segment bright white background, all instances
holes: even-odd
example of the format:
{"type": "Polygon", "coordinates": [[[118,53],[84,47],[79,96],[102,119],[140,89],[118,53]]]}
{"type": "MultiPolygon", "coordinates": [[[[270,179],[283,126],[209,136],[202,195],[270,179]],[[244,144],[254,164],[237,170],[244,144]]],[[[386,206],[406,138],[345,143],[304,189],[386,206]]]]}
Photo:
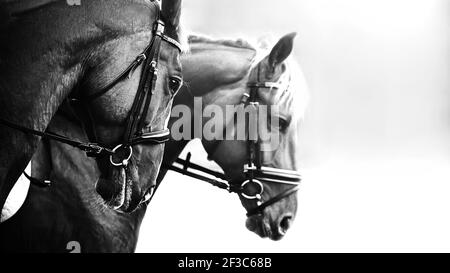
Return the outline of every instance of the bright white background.
{"type": "MultiPolygon", "coordinates": [[[[213,187],[175,174],[169,174],[152,202],[142,225],[137,252],[383,252],[450,251],[450,26],[450,1],[438,0],[185,0],[183,13],[186,26],[193,31],[219,37],[243,37],[256,38],[262,35],[271,35],[275,38],[292,31],[298,31],[294,56],[303,69],[310,91],[311,102],[305,117],[302,140],[302,153],[298,155],[303,165],[303,184],[299,195],[299,210],[293,227],[282,241],[276,242],[261,239],[244,228],[245,213],[236,197],[213,187]]],[[[204,157],[197,148],[196,157],[204,157]]]]}

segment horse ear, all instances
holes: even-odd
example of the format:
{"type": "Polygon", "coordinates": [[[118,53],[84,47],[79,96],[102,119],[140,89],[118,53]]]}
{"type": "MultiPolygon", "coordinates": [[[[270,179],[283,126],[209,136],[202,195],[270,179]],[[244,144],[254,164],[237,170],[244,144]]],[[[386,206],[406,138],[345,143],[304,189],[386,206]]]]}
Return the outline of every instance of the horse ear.
{"type": "Polygon", "coordinates": [[[161,11],[163,16],[167,23],[170,23],[173,27],[177,28],[179,26],[181,13],[181,8],[182,0],[162,0],[162,6],[161,11]]]}
{"type": "Polygon", "coordinates": [[[269,55],[269,65],[273,68],[280,64],[291,54],[293,47],[293,41],[297,33],[293,32],[286,35],[281,38],[275,46],[274,46],[269,55]]]}

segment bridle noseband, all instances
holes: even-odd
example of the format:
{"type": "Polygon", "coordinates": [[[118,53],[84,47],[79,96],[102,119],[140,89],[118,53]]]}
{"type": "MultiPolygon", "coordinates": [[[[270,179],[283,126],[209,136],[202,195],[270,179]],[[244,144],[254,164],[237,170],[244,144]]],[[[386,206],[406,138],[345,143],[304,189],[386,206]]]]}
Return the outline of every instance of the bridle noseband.
{"type": "Polygon", "coordinates": [[[0,119],[0,124],[10,128],[34,135],[64,143],[75,147],[85,152],[90,157],[94,157],[109,156],[111,165],[118,167],[126,167],[132,156],[132,146],[140,143],[157,144],[161,144],[169,140],[170,133],[168,128],[158,131],[146,132],[142,132],[145,125],[145,119],[149,111],[151,98],[155,91],[158,74],[158,64],[160,57],[161,42],[164,41],[175,47],[181,52],[181,45],[175,40],[169,37],[164,33],[165,27],[164,23],[160,18],[160,11],[158,8],[158,13],[157,20],[154,22],[152,32],[152,40],[142,53],[138,55],[132,63],[122,72],[110,82],[100,88],[99,91],[91,95],[78,98],[69,98],[69,108],[71,108],[70,104],[75,102],[83,107],[82,111],[76,111],[84,114],[89,122],[87,125],[81,122],[87,133],[89,138],[92,142],[80,142],[58,134],[47,131],[40,131],[25,127],[6,120],[0,119]],[[87,103],[105,94],[120,82],[130,78],[134,71],[142,64],[142,72],[137,92],[130,112],[127,121],[125,132],[121,143],[112,148],[98,143],[96,136],[91,113],[89,107],[85,107],[87,103]]]}
{"type": "MultiPolygon", "coordinates": [[[[250,140],[247,133],[247,153],[248,155],[247,162],[244,166],[245,181],[228,181],[224,173],[211,170],[191,162],[190,161],[191,155],[189,152],[186,159],[177,158],[173,165],[164,165],[164,168],[183,174],[208,183],[231,192],[240,194],[243,198],[256,201],[256,206],[247,211],[247,216],[262,214],[265,208],[280,201],[285,198],[298,191],[301,183],[301,176],[297,171],[266,167],[261,165],[260,155],[261,151],[259,141],[254,140],[250,140]],[[262,197],[264,190],[264,183],[291,185],[292,187],[267,200],[263,201],[262,197]],[[252,185],[257,189],[251,192],[246,189],[252,185]]],[[[256,108],[260,105],[257,101],[257,95],[260,88],[280,89],[280,84],[276,82],[264,82],[260,80],[260,68],[258,64],[257,71],[257,81],[248,83],[249,93],[244,93],[240,102],[246,106],[250,105],[256,108]]],[[[247,128],[250,122],[246,122],[247,128]]],[[[213,149],[217,149],[217,144],[213,149]]]]}

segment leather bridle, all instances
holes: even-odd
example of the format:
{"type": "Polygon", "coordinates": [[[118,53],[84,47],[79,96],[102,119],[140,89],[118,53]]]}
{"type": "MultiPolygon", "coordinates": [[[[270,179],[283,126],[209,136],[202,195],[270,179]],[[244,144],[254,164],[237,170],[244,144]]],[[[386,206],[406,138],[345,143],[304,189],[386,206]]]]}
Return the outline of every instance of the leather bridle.
{"type": "MultiPolygon", "coordinates": [[[[149,132],[144,132],[145,121],[150,105],[151,98],[155,91],[158,72],[158,64],[160,57],[160,51],[162,40],[175,47],[181,52],[181,45],[175,40],[169,37],[164,33],[165,27],[164,23],[160,18],[160,11],[158,8],[158,15],[156,20],[153,25],[152,34],[152,40],[142,53],[138,55],[132,63],[122,72],[110,82],[91,95],[78,98],[70,98],[70,102],[79,102],[83,105],[105,94],[120,82],[129,79],[135,70],[142,65],[142,72],[136,95],[131,110],[127,119],[127,124],[121,143],[114,147],[110,147],[106,145],[99,144],[92,129],[88,133],[91,142],[80,142],[58,134],[47,131],[40,131],[25,127],[0,118],[0,124],[13,129],[21,131],[25,133],[35,135],[67,144],[86,152],[89,157],[94,157],[109,156],[111,165],[118,167],[126,167],[132,155],[132,146],[140,143],[161,144],[169,140],[170,133],[168,127],[162,130],[149,132]]],[[[89,127],[82,126],[88,128],[92,127],[92,118],[88,107],[84,108],[89,114],[89,127]]]]}
{"type": "MultiPolygon", "coordinates": [[[[231,192],[240,194],[243,198],[256,201],[256,207],[247,210],[247,216],[262,214],[265,208],[286,198],[299,190],[301,180],[301,176],[297,171],[266,167],[262,165],[260,157],[261,152],[259,140],[250,140],[248,133],[247,136],[247,147],[248,155],[247,162],[244,166],[245,181],[227,181],[227,177],[224,173],[215,171],[190,162],[191,155],[189,152],[186,159],[178,158],[173,165],[169,166],[165,165],[164,168],[195,178],[231,192]],[[262,195],[264,191],[264,183],[269,183],[291,185],[292,187],[267,200],[262,200],[262,195]],[[254,190],[250,189],[253,184],[254,190]]],[[[257,101],[257,95],[260,88],[281,89],[280,83],[274,82],[264,82],[260,80],[260,67],[258,64],[257,69],[257,81],[248,83],[247,85],[249,92],[244,93],[240,102],[246,106],[250,105],[256,108],[260,105],[257,101]]],[[[218,140],[212,150],[214,154],[220,142],[218,140]]],[[[250,123],[246,122],[248,128],[250,123]]]]}

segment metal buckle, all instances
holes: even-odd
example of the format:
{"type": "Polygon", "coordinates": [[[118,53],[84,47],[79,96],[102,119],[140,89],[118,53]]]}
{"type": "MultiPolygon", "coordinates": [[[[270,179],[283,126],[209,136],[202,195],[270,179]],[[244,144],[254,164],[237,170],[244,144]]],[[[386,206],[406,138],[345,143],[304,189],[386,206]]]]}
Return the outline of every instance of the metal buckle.
{"type": "Polygon", "coordinates": [[[240,103],[242,104],[246,104],[248,100],[250,97],[251,96],[247,93],[244,93],[241,99],[240,103]]]}
{"type": "Polygon", "coordinates": [[[246,180],[244,183],[243,182],[241,187],[242,189],[241,195],[245,198],[251,200],[255,199],[259,200],[262,198],[262,194],[264,190],[263,184],[258,180],[254,179],[250,179],[252,180],[246,180]],[[252,196],[250,195],[245,194],[243,190],[244,190],[245,185],[250,184],[248,183],[253,183],[259,186],[260,189],[259,192],[252,196]]]}
{"type": "Polygon", "coordinates": [[[250,164],[245,164],[244,167],[244,172],[252,171],[257,170],[257,167],[256,166],[252,164],[252,166],[248,165],[250,164]]]}
{"type": "Polygon", "coordinates": [[[89,143],[88,145],[89,149],[92,149],[88,152],[90,153],[95,154],[101,154],[103,150],[103,147],[102,147],[95,143],[89,143]]]}
{"type": "Polygon", "coordinates": [[[158,67],[157,69],[158,64],[157,61],[152,61],[150,64],[150,71],[153,75],[154,76],[156,77],[158,72],[158,67]]]}
{"type": "Polygon", "coordinates": [[[85,154],[89,157],[97,157],[101,155],[105,150],[105,148],[101,146],[96,143],[87,143],[89,144],[85,144],[78,146],[81,149],[87,153],[85,154]]]}
{"type": "Polygon", "coordinates": [[[165,23],[161,20],[157,20],[154,24],[153,31],[155,35],[162,36],[164,32],[165,28],[165,23]]]}
{"type": "Polygon", "coordinates": [[[139,64],[143,61],[147,59],[147,57],[145,53],[142,53],[138,55],[136,59],[137,63],[139,64]]]}
{"type": "MultiPolygon", "coordinates": [[[[129,161],[131,158],[133,151],[131,146],[128,146],[129,152],[128,156],[120,162],[118,163],[114,162],[113,155],[114,157],[114,154],[110,155],[110,163],[114,166],[121,166],[125,167],[128,165],[129,161]]],[[[114,153],[123,146],[123,144],[119,144],[113,149],[113,153],[114,153]]]]}

